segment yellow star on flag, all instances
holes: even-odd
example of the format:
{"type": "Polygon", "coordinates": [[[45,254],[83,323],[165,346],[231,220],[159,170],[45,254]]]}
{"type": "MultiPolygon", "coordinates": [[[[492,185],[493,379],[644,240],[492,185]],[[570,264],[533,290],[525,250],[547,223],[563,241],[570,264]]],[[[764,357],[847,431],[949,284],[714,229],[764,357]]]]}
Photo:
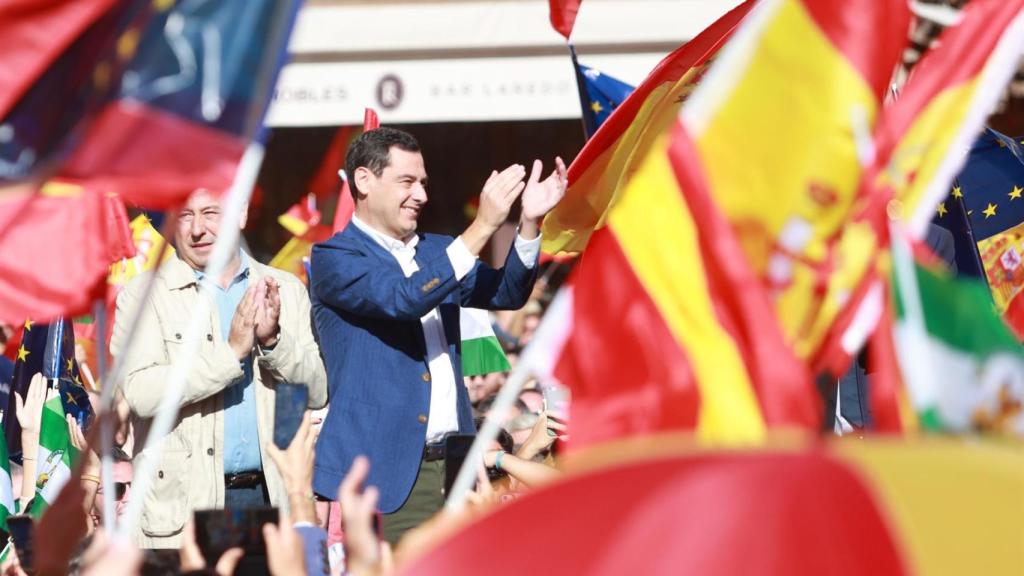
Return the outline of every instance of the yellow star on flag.
{"type": "Polygon", "coordinates": [[[996,215],[997,205],[990,203],[989,202],[987,208],[982,212],[985,214],[985,218],[988,219],[988,218],[996,215]]]}
{"type": "Polygon", "coordinates": [[[940,217],[944,216],[948,211],[945,206],[943,201],[938,204],[937,212],[940,217]]]}
{"type": "Polygon", "coordinates": [[[603,108],[598,101],[593,101],[591,104],[591,108],[594,113],[597,114],[603,111],[603,108]]]}
{"type": "Polygon", "coordinates": [[[31,319],[26,319],[26,320],[24,324],[24,328],[27,332],[31,330],[34,323],[31,319]]]}
{"type": "Polygon", "coordinates": [[[69,404],[76,405],[77,407],[77,403],[73,395],[69,392],[67,392],[67,401],[69,404]]]}
{"type": "Polygon", "coordinates": [[[954,198],[962,198],[963,196],[961,189],[958,185],[952,189],[952,194],[954,198]]]}
{"type": "Polygon", "coordinates": [[[27,357],[29,354],[29,350],[25,349],[23,345],[21,345],[18,350],[18,361],[27,361],[27,357]]]}
{"type": "Polygon", "coordinates": [[[73,368],[73,359],[69,358],[68,358],[66,363],[67,367],[67,372],[72,372],[73,368]]]}
{"type": "Polygon", "coordinates": [[[1018,186],[1014,186],[1012,190],[1008,195],[1010,199],[1017,199],[1021,198],[1023,192],[1024,194],[1024,189],[1018,186]]]}

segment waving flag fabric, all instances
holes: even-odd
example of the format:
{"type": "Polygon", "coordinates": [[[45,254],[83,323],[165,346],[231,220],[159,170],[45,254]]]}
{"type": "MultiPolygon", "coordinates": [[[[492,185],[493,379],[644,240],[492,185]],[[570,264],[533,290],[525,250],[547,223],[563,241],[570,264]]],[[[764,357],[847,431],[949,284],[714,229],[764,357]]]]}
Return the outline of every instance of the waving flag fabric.
{"type": "Polygon", "coordinates": [[[881,294],[880,283],[871,281],[885,223],[884,203],[877,193],[858,193],[865,166],[870,161],[862,147],[870,138],[890,76],[901,55],[909,22],[908,6],[904,0],[765,0],[756,5],[681,111],[683,122],[692,134],[714,198],[737,233],[744,251],[761,283],[769,289],[785,338],[799,357],[815,365],[832,350],[823,347],[844,311],[872,294],[881,294]]]}
{"type": "Polygon", "coordinates": [[[604,226],[607,212],[612,206],[656,138],[666,132],[673,123],[680,108],[699,82],[713,57],[755,2],[748,0],[725,15],[693,39],[666,57],[616,110],[587,143],[569,167],[569,187],[564,198],[554,210],[546,216],[542,228],[544,253],[582,252],[594,230],[604,226]]]}
{"type": "Polygon", "coordinates": [[[115,0],[40,2],[36,0],[9,0],[0,5],[0,37],[5,39],[0,52],[0,118],[5,117],[11,108],[62,52],[116,4],[115,0]]]}
{"type": "Polygon", "coordinates": [[[134,250],[126,239],[129,235],[124,204],[119,198],[100,193],[96,190],[65,182],[50,181],[38,191],[27,189],[0,196],[0,251],[4,256],[0,261],[0,322],[17,325],[30,317],[45,321],[64,315],[72,316],[88,313],[93,302],[103,297],[107,273],[112,262],[134,256],[134,250]]]}
{"type": "Polygon", "coordinates": [[[571,36],[577,14],[579,10],[582,0],[549,0],[550,6],[550,20],[553,27],[556,31],[567,39],[571,36]]]}
{"type": "MultiPolygon", "coordinates": [[[[222,191],[228,189],[245,146],[259,129],[297,4],[288,0],[234,0],[216,3],[134,1],[116,3],[51,64],[49,68],[2,119],[12,130],[0,151],[0,159],[15,166],[0,176],[9,180],[24,179],[47,165],[69,179],[87,180],[99,189],[119,194],[129,202],[160,209],[170,207],[199,187],[222,191]]],[[[24,26],[37,26],[36,15],[26,12],[24,26]]],[[[72,0],[80,5],[92,0],[72,0]]]]}
{"type": "Polygon", "coordinates": [[[39,451],[37,458],[36,494],[30,513],[37,518],[41,516],[48,506],[53,503],[61,490],[70,478],[73,464],[78,456],[78,452],[71,443],[64,410],[60,398],[54,397],[44,403],[40,425],[39,451]]]}
{"type": "Polygon", "coordinates": [[[1024,413],[1019,409],[1024,403],[1024,348],[994,311],[987,287],[978,279],[954,279],[943,269],[931,269],[916,263],[905,251],[895,250],[896,338],[904,377],[912,403],[924,429],[948,432],[1000,432],[1024,437],[1024,413]]]}
{"type": "Polygon", "coordinates": [[[916,67],[897,101],[883,112],[875,139],[880,166],[879,185],[891,187],[915,236],[921,238],[939,203],[948,195],[954,178],[966,159],[963,154],[977,136],[1019,64],[1019,57],[1024,48],[1024,0],[975,0],[964,6],[961,23],[948,29],[940,36],[936,48],[926,54],[916,67]]]}
{"type": "Polygon", "coordinates": [[[21,429],[16,416],[15,392],[25,397],[32,378],[35,374],[42,374],[48,381],[58,381],[59,400],[62,404],[62,412],[70,413],[83,424],[91,418],[92,410],[84,390],[78,365],[75,359],[75,343],[74,332],[70,322],[63,319],[50,324],[37,323],[27,319],[22,328],[22,338],[17,353],[11,392],[3,414],[11,416],[4,418],[3,424],[9,456],[17,462],[21,462],[21,429]]]}
{"type": "Polygon", "coordinates": [[[608,217],[608,225],[593,235],[586,262],[575,270],[568,286],[554,301],[523,360],[542,373],[550,373],[572,390],[573,449],[612,439],[665,430],[695,430],[699,439],[715,443],[742,443],[763,440],[767,427],[816,429],[819,424],[817,398],[808,374],[784,343],[769,300],[746,263],[739,244],[713,204],[700,175],[695,153],[681,128],[673,136],[670,160],[665,137],[653,146],[608,217]]]}
{"type": "Polygon", "coordinates": [[[579,64],[574,46],[570,45],[570,51],[575,72],[581,105],[581,109],[586,139],[591,138],[602,124],[609,118],[611,113],[634,91],[634,87],[591,67],[579,64]]]}
{"type": "Polygon", "coordinates": [[[6,444],[6,440],[0,434],[0,528],[7,530],[7,517],[16,513],[15,501],[10,468],[10,461],[6,444]]]}

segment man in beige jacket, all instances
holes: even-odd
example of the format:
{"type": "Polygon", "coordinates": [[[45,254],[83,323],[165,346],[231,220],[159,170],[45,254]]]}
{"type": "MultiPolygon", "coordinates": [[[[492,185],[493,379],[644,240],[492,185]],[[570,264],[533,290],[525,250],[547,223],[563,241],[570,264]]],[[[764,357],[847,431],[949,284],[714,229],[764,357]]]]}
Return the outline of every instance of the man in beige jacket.
{"type": "MultiPolygon", "coordinates": [[[[141,322],[128,355],[123,393],[132,411],[136,437],[135,462],[154,456],[143,450],[151,418],[155,415],[167,385],[171,366],[182,352],[192,311],[196,310],[203,291],[211,297],[210,313],[180,401],[177,423],[164,442],[152,488],[145,498],[137,543],[145,548],[171,548],[179,546],[182,530],[196,509],[269,505],[287,506],[288,498],[279,473],[264,448],[273,438],[275,387],[279,382],[302,383],[309,387],[309,408],[323,407],[327,400],[326,376],[310,322],[310,304],[305,286],[293,275],[259,264],[237,247],[221,278],[209,282],[203,274],[219,229],[221,200],[207,191],[195,192],[180,212],[174,235],[176,254],[160,265],[151,295],[143,302],[148,274],[136,278],[119,294],[111,352],[116,357],[126,349],[127,330],[137,310],[141,310],[141,322]]],[[[239,227],[246,225],[244,213],[239,227]]]]}

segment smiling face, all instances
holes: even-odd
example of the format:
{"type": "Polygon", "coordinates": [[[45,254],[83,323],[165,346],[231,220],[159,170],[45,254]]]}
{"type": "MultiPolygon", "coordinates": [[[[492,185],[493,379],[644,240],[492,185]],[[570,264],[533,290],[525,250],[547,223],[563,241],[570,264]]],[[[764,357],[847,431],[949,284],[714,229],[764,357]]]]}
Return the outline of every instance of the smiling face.
{"type": "Polygon", "coordinates": [[[393,238],[406,241],[415,233],[420,212],[428,199],[426,191],[427,175],[421,153],[407,151],[393,145],[389,150],[389,162],[378,177],[366,166],[355,169],[354,182],[358,190],[358,200],[356,204],[356,215],[369,226],[393,238]]]}
{"type": "MultiPolygon", "coordinates": [[[[192,194],[180,211],[174,235],[175,245],[180,258],[196,270],[205,269],[219,232],[222,209],[220,198],[207,190],[199,190],[192,194]]],[[[238,227],[243,228],[246,222],[247,212],[243,208],[238,227]]]]}

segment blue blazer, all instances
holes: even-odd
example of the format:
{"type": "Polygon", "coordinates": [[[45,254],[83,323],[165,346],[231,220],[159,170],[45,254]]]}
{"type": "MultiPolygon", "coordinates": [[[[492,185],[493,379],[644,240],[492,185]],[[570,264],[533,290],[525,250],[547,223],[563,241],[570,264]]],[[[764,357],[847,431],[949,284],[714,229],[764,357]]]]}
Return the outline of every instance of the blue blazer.
{"type": "Polygon", "coordinates": [[[381,496],[379,507],[384,514],[397,510],[406,500],[417,476],[423,451],[430,403],[430,378],[420,317],[439,307],[456,381],[459,433],[475,433],[468,394],[462,383],[459,307],[463,306],[490,309],[518,309],[528,300],[538,269],[525,267],[513,245],[503,268],[496,270],[479,262],[461,281],[457,281],[446,251],[452,237],[420,233],[415,259],[420,269],[407,279],[393,256],[359,228],[351,224],[328,240],[313,247],[311,261],[311,294],[313,315],[328,378],[330,408],[315,448],[314,491],[332,499],[356,455],[364,454],[370,459],[371,467],[367,484],[377,486],[381,496]]]}

